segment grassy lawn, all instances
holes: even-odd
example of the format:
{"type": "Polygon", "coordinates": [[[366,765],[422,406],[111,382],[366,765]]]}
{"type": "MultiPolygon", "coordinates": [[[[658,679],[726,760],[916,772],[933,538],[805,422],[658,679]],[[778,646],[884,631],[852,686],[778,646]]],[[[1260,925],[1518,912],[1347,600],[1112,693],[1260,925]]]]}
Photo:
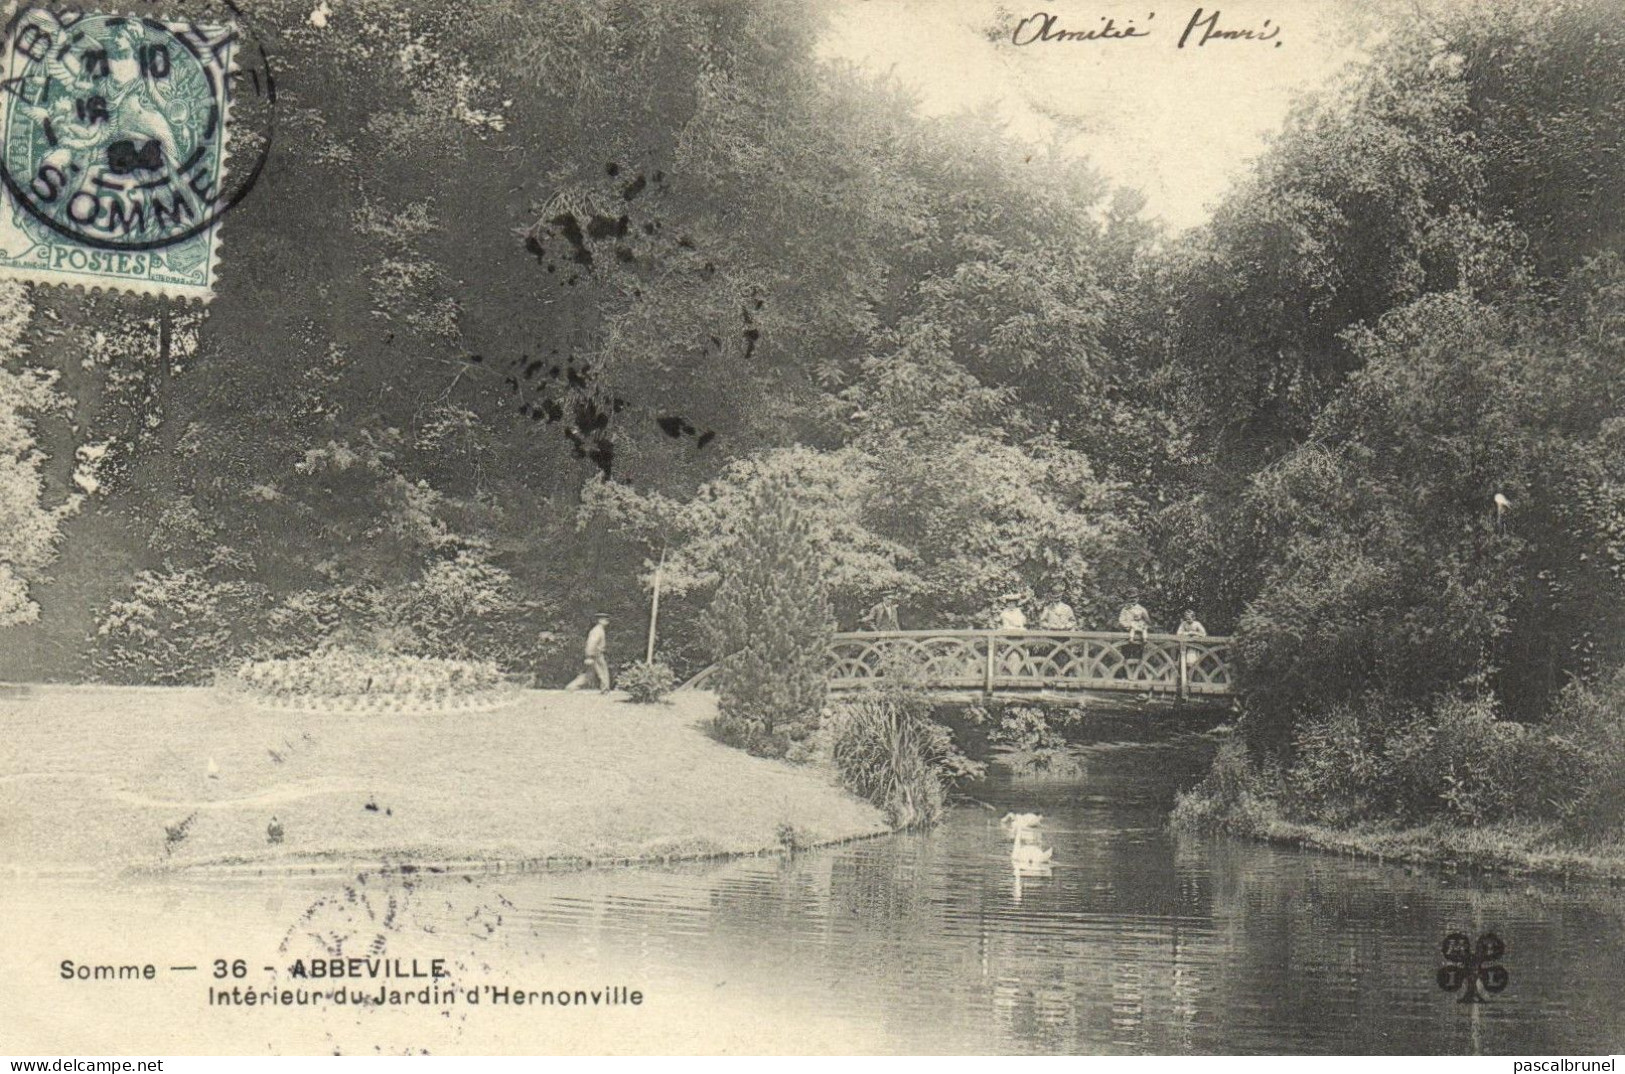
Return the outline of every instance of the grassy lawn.
{"type": "Polygon", "coordinates": [[[714,711],[710,694],[687,694],[666,705],[635,705],[588,693],[528,692],[512,705],[486,712],[421,715],[336,715],[273,711],[229,701],[208,689],[38,686],[0,698],[0,867],[121,869],[241,861],[338,859],[366,862],[403,859],[419,864],[556,857],[595,859],[756,851],[779,846],[780,825],[791,824],[804,839],[819,842],[885,831],[879,812],[833,785],[824,772],[748,756],[710,740],[700,726],[714,711]],[[285,830],[281,845],[270,844],[266,828],[274,815],[285,830]],[[192,818],[179,839],[165,833],[192,818]]]}

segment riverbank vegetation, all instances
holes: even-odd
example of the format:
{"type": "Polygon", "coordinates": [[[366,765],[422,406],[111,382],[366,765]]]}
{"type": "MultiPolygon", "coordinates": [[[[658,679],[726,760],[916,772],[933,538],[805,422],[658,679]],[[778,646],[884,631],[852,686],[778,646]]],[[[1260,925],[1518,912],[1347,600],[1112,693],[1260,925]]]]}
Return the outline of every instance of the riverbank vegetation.
{"type": "Polygon", "coordinates": [[[1289,752],[1260,754],[1238,736],[1222,746],[1206,779],[1177,800],[1173,822],[1185,829],[1228,833],[1400,860],[1441,860],[1488,868],[1625,878],[1625,840],[1618,825],[1625,806],[1625,672],[1597,684],[1574,684],[1557,699],[1547,720],[1523,723],[1502,717],[1492,700],[1441,699],[1421,713],[1369,698],[1335,707],[1326,715],[1300,721],[1289,752]]]}
{"type": "Polygon", "coordinates": [[[842,785],[882,810],[892,828],[928,826],[938,820],[956,787],[985,773],[986,765],[967,756],[948,725],[936,719],[929,697],[904,685],[895,684],[840,700],[825,715],[819,738],[842,785]]]}
{"type": "MultiPolygon", "coordinates": [[[[1179,816],[1240,831],[1255,801],[1294,824],[1531,826],[1578,847],[1608,846],[1619,831],[1617,670],[1625,661],[1625,115],[1618,14],[1606,0],[1497,0],[1494,13],[1441,0],[1387,26],[1348,74],[1302,103],[1204,226],[1171,234],[1073,152],[1028,145],[983,116],[930,116],[896,83],[819,59],[825,14],[800,2],[491,2],[472,12],[359,0],[316,22],[295,0],[268,0],[256,14],[279,32],[278,154],[289,166],[231,214],[231,268],[208,311],[177,313],[128,296],[42,290],[0,294],[0,420],[16,507],[0,524],[5,665],[15,677],[195,685],[244,660],[294,659],[354,642],[425,659],[480,660],[562,684],[577,672],[590,613],[611,614],[610,659],[637,653],[658,591],[658,657],[682,676],[723,659],[721,734],[758,753],[807,751],[824,719],[816,640],[890,594],[904,627],[985,626],[1004,603],[1068,602],[1084,626],[1105,627],[1132,596],[1165,628],[1191,606],[1211,632],[1235,635],[1244,701],[1236,745],[1179,816]]],[[[851,757],[867,757],[902,725],[878,709],[835,717],[851,757]]],[[[882,794],[862,761],[847,776],[896,816],[930,814],[931,793],[882,794]]],[[[904,767],[933,749],[884,747],[904,767]]]]}

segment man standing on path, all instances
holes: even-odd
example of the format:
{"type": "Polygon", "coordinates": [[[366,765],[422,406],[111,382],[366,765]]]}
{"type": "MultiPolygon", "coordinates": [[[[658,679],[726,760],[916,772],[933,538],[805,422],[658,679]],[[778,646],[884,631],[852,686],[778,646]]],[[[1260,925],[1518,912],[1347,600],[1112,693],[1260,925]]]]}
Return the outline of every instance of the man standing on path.
{"type": "Polygon", "coordinates": [[[597,677],[602,694],[610,691],[610,675],[606,657],[606,628],[610,617],[604,613],[598,613],[595,617],[596,622],[587,635],[584,653],[584,670],[566,686],[566,690],[576,690],[586,685],[591,677],[597,677]]]}

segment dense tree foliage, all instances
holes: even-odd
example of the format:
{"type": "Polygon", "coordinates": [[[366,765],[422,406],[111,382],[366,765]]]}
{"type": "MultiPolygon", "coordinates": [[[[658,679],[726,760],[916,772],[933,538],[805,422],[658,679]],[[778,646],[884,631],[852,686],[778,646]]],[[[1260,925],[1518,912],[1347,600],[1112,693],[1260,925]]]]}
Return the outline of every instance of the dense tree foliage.
{"type": "Polygon", "coordinates": [[[255,13],[273,32],[279,76],[278,139],[266,178],[230,219],[231,266],[206,316],[112,296],[39,295],[67,327],[48,346],[104,452],[95,509],[76,532],[45,638],[21,656],[76,664],[85,637],[101,673],[143,680],[194,680],[234,654],[280,655],[350,636],[428,653],[470,645],[511,664],[555,657],[548,674],[562,674],[581,611],[598,605],[636,622],[639,564],[671,546],[673,593],[689,568],[706,580],[668,610],[673,640],[690,645],[716,576],[660,525],[609,535],[602,517],[577,526],[579,490],[598,481],[686,506],[694,532],[710,489],[797,451],[837,483],[871,490],[854,522],[874,537],[893,573],[835,588],[846,615],[878,586],[895,583],[921,619],[976,619],[1006,589],[1057,590],[1084,604],[1121,568],[1111,550],[1138,504],[1124,479],[1165,439],[1166,423],[1131,390],[1128,359],[1108,346],[1114,282],[1149,233],[1081,163],[1021,151],[989,123],[924,120],[893,86],[816,60],[819,16],[798,3],[489,5],[455,18],[429,5],[350,4],[319,21],[291,0],[255,13]]]}
{"type": "Polygon", "coordinates": [[[1317,418],[1308,442],[1253,479],[1246,508],[1271,551],[1264,582],[1241,621],[1257,711],[1282,718],[1378,685],[1401,696],[1426,696],[1467,686],[1494,691],[1516,712],[1535,717],[1572,674],[1587,676],[1622,657],[1621,572],[1613,530],[1622,516],[1618,399],[1625,398],[1625,358],[1611,329],[1619,324],[1617,265],[1610,262],[1588,280],[1583,308],[1560,307],[1555,324],[1477,302],[1461,292],[1431,296],[1386,316],[1351,342],[1362,367],[1317,418]]]}
{"type": "Polygon", "coordinates": [[[225,278],[208,312],[46,289],[6,297],[0,425],[11,469],[0,616],[29,618],[22,580],[40,577],[67,517],[61,560],[9,658],[30,672],[190,682],[239,655],[293,655],[334,643],[491,658],[567,678],[585,610],[637,623],[659,580],[663,655],[688,672],[710,659],[701,623],[761,519],[763,489],[781,489],[841,625],[885,592],[895,594],[906,626],[982,625],[1005,594],[1065,599],[1098,627],[1132,588],[1165,629],[1184,605],[1241,642],[1249,742],[1286,760],[1339,738],[1318,721],[1349,718],[1381,753],[1408,727],[1538,721],[1573,692],[1625,661],[1625,477],[1621,439],[1625,77],[1614,10],[1601,0],[1506,0],[1487,13],[1441,2],[1391,26],[1365,63],[1299,109],[1205,227],[1168,237],[1075,157],[1018,143],[984,117],[926,118],[894,84],[818,59],[822,15],[799,2],[497,1],[467,11],[360,0],[315,19],[295,0],[269,0],[261,12],[280,75],[277,143],[261,186],[228,218],[225,278]]]}
{"type": "MultiPolygon", "coordinates": [[[[30,584],[39,580],[55,556],[61,523],[76,511],[82,499],[82,489],[95,487],[94,474],[89,466],[77,466],[71,475],[77,487],[53,505],[47,501],[46,454],[41,448],[38,427],[42,420],[61,417],[70,404],[56,390],[56,374],[27,364],[24,339],[32,307],[24,287],[13,283],[0,286],[0,625],[11,626],[37,621],[40,609],[30,592],[30,584]]],[[[98,454],[93,446],[82,451],[81,458],[88,464],[98,454]]]]}
{"type": "Polygon", "coordinates": [[[1525,718],[1536,716],[1568,679],[1620,658],[1620,573],[1610,553],[1619,516],[1617,442],[1624,368],[1618,348],[1617,206],[1625,176],[1615,152],[1625,81],[1610,55],[1618,36],[1604,4],[1508,5],[1504,20],[1449,13],[1387,43],[1345,88],[1302,109],[1213,225],[1170,260],[1169,280],[1183,299],[1167,330],[1188,417],[1206,459],[1192,472],[1191,493],[1158,519],[1156,546],[1169,589],[1185,589],[1240,627],[1259,731],[1276,742],[1297,717],[1374,686],[1414,699],[1457,690],[1489,690],[1525,718]],[[1588,220],[1571,209],[1581,203],[1611,207],[1588,220]]]}
{"type": "Polygon", "coordinates": [[[1498,17],[1444,8],[1409,34],[1394,34],[1344,88],[1302,108],[1214,223],[1166,260],[1166,344],[1200,461],[1179,475],[1185,491],[1152,524],[1153,559],[1166,592],[1186,592],[1236,626],[1247,682],[1246,738],[1256,755],[1287,766],[1276,790],[1290,809],[1317,820],[1445,817],[1465,823],[1572,812],[1575,796],[1612,801],[1573,752],[1582,740],[1613,756],[1620,721],[1586,691],[1625,661],[1625,574],[1618,559],[1625,357],[1621,352],[1619,218],[1625,171],[1616,151],[1625,98],[1614,12],[1585,1],[1496,5],[1498,17]]]}

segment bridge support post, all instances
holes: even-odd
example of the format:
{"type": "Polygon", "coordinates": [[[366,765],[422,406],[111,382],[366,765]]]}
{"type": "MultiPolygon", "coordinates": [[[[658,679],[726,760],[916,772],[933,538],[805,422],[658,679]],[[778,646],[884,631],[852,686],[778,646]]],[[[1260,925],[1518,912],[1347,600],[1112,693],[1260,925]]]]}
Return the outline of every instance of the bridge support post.
{"type": "Polygon", "coordinates": [[[987,650],[984,673],[984,694],[989,700],[993,697],[996,660],[996,648],[998,637],[996,632],[988,631],[986,635],[987,650]]]}

